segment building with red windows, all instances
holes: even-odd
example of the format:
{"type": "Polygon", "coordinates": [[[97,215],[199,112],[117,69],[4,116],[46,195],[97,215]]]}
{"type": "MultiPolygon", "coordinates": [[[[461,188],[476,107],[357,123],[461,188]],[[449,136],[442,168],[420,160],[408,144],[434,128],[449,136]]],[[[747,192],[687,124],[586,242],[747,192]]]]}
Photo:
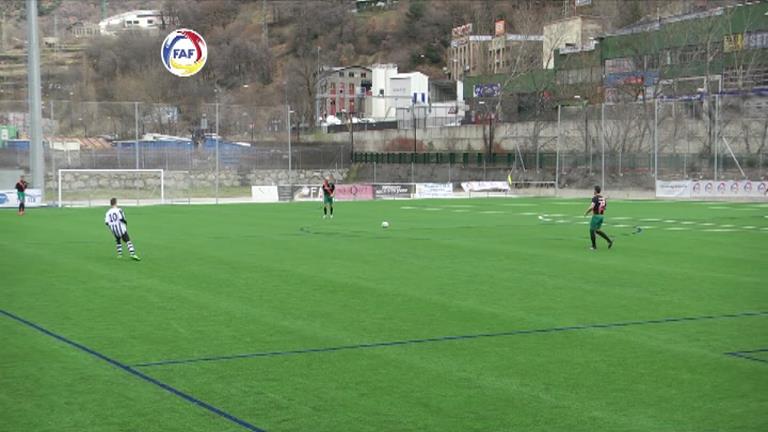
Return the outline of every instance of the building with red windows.
{"type": "Polygon", "coordinates": [[[322,69],[317,85],[317,117],[322,118],[329,116],[340,116],[353,115],[357,117],[365,117],[366,115],[364,103],[366,96],[371,96],[372,80],[372,72],[370,68],[362,66],[349,66],[347,67],[335,67],[322,69]]]}

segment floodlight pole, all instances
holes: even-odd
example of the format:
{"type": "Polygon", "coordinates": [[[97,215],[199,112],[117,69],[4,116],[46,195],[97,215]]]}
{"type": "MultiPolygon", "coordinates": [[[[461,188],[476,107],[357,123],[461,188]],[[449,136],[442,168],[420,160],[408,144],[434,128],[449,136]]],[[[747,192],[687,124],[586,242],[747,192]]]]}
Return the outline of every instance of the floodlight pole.
{"type": "Polygon", "coordinates": [[[601,133],[600,140],[601,138],[601,189],[605,191],[605,129],[605,103],[604,100],[601,104],[601,125],[600,129],[601,133]]]}
{"type": "Polygon", "coordinates": [[[555,190],[556,196],[558,195],[559,185],[560,155],[561,139],[561,106],[562,105],[558,104],[557,109],[557,129],[556,152],[556,162],[555,185],[555,190]]]}
{"type": "Polygon", "coordinates": [[[718,172],[719,168],[718,164],[719,148],[719,139],[718,141],[719,132],[718,128],[719,124],[719,103],[718,105],[719,98],[719,94],[716,94],[714,100],[715,105],[714,108],[714,131],[712,141],[713,150],[714,154],[714,180],[717,181],[718,179],[718,172]]]}
{"type": "Polygon", "coordinates": [[[30,144],[29,161],[33,185],[41,190],[41,201],[44,201],[45,185],[44,161],[43,146],[41,94],[40,62],[37,14],[38,16],[37,0],[26,0],[28,28],[28,87],[30,118],[30,144]]]}
{"type": "Polygon", "coordinates": [[[415,101],[416,97],[414,95],[412,98],[412,115],[413,137],[413,161],[415,162],[417,147],[417,129],[416,124],[415,105],[415,101]]]}
{"type": "Polygon", "coordinates": [[[292,133],[291,114],[291,109],[290,105],[287,105],[287,127],[288,135],[287,139],[288,149],[288,169],[289,185],[293,186],[292,185],[292,148],[291,137],[292,133]]]}
{"type": "Polygon", "coordinates": [[[215,177],[215,201],[217,205],[219,202],[219,173],[220,169],[219,154],[219,103],[217,102],[215,106],[216,122],[215,126],[216,130],[215,143],[215,170],[216,168],[215,177]]]}
{"type": "Polygon", "coordinates": [[[135,122],[134,126],[135,146],[135,169],[140,169],[139,156],[139,143],[138,120],[138,102],[134,102],[134,118],[135,122]]]}
{"type": "Polygon", "coordinates": [[[654,98],[654,132],[653,136],[654,142],[654,181],[658,181],[658,137],[659,133],[658,114],[658,96],[654,98]]]}

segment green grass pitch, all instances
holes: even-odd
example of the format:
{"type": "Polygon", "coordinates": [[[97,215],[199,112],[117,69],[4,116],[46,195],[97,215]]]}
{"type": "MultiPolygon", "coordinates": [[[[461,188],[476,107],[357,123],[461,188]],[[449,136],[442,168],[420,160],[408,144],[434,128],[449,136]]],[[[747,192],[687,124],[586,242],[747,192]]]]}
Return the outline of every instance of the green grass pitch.
{"type": "Polygon", "coordinates": [[[114,243],[103,222],[105,209],[31,209],[21,218],[11,209],[0,214],[0,431],[143,431],[586,431],[766,431],[768,423],[768,203],[609,201],[604,229],[616,242],[610,251],[601,238],[596,253],[589,250],[585,200],[531,199],[428,200],[338,203],[334,220],[322,220],[319,203],[125,208],[131,234],[142,262],[115,259],[114,243]]]}

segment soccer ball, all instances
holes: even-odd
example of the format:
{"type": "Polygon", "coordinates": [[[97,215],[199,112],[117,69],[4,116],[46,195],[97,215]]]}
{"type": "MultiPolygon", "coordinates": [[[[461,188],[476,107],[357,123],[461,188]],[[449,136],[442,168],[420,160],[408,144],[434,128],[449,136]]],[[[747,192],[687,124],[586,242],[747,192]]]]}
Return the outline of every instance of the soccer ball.
{"type": "Polygon", "coordinates": [[[389,227],[389,223],[387,221],[384,221],[381,223],[381,227],[385,229],[389,227]]]}

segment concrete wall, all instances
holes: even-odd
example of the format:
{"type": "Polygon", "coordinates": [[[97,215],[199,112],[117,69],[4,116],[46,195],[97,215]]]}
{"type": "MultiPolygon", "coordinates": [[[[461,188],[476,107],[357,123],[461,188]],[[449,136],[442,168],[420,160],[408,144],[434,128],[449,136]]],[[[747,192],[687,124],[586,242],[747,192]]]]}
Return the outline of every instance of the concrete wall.
{"type": "MultiPolygon", "coordinates": [[[[115,174],[80,172],[65,173],[62,180],[63,190],[68,191],[90,191],[102,189],[123,190],[129,190],[134,188],[145,189],[157,189],[160,183],[159,174],[143,174],[139,175],[121,173],[115,174]]],[[[240,172],[233,170],[222,170],[219,175],[219,184],[221,188],[250,186],[255,185],[280,185],[289,184],[288,174],[286,170],[254,170],[247,172],[240,172]]],[[[210,171],[166,171],[164,178],[166,190],[181,190],[190,188],[215,190],[215,173],[210,171]]],[[[348,170],[298,170],[293,172],[293,184],[320,184],[325,176],[331,175],[338,180],[346,177],[348,170]]],[[[48,173],[46,183],[52,187],[57,181],[53,173],[48,173]]]]}
{"type": "MultiPolygon", "coordinates": [[[[535,151],[537,145],[541,151],[555,151],[558,133],[556,122],[519,122],[497,124],[494,133],[494,152],[515,151],[517,145],[521,151],[535,151]]],[[[485,148],[489,127],[481,125],[466,125],[461,127],[421,128],[416,130],[417,151],[472,152],[482,152],[485,148]]],[[[709,132],[706,119],[667,119],[659,123],[659,153],[700,153],[707,145],[709,132]]],[[[624,153],[646,153],[654,147],[652,125],[636,117],[620,120],[605,120],[605,144],[608,151],[617,151],[621,148],[624,153]]],[[[560,149],[564,152],[581,152],[590,143],[598,153],[601,145],[599,117],[591,117],[586,127],[582,114],[561,122],[561,138],[560,149]],[[589,141],[585,142],[585,129],[588,130],[589,141]]],[[[358,132],[354,134],[355,152],[383,152],[410,151],[413,147],[413,129],[358,132]]],[[[747,153],[746,143],[748,137],[750,144],[749,152],[753,153],[766,139],[766,119],[743,119],[723,125],[722,133],[735,153],[740,154],[747,153]]],[[[321,139],[338,143],[350,143],[349,133],[326,134],[321,139]]]]}

